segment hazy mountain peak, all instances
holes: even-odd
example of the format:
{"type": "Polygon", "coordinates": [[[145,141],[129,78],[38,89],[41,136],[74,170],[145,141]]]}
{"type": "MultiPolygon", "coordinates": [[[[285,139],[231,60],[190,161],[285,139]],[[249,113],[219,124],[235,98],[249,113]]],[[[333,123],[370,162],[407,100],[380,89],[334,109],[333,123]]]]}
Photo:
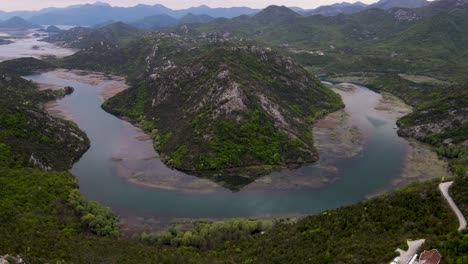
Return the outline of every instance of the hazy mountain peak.
{"type": "Polygon", "coordinates": [[[90,5],[97,6],[107,6],[111,7],[111,5],[110,4],[103,2],[97,1],[94,3],[90,5]]]}
{"type": "Polygon", "coordinates": [[[285,6],[283,6],[271,5],[266,8],[254,16],[255,18],[268,19],[277,20],[282,18],[297,17],[302,16],[285,6]]]}
{"type": "Polygon", "coordinates": [[[40,26],[34,24],[18,16],[15,16],[11,18],[2,22],[0,22],[0,28],[23,29],[34,28],[39,28],[40,26]]]}

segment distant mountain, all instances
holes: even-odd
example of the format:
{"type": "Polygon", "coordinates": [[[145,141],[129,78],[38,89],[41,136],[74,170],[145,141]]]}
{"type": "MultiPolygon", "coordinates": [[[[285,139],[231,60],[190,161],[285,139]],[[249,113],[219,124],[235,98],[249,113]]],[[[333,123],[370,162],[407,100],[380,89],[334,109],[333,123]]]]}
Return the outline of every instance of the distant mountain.
{"type": "Polygon", "coordinates": [[[80,46],[76,43],[80,40],[78,39],[86,37],[92,32],[92,29],[84,27],[74,27],[74,28],[64,31],[56,35],[47,37],[48,38],[43,39],[43,41],[60,44],[67,47],[72,47],[77,48],[75,47],[80,46]]]}
{"type": "Polygon", "coordinates": [[[122,22],[117,22],[97,29],[93,29],[84,27],[77,27],[67,30],[55,35],[47,37],[42,41],[59,44],[66,47],[72,48],[87,49],[94,46],[104,49],[108,49],[117,47],[126,42],[140,33],[138,29],[122,22]]]}
{"type": "Polygon", "coordinates": [[[166,28],[184,24],[201,23],[205,23],[210,22],[215,19],[211,16],[205,15],[195,15],[190,13],[179,19],[170,16],[165,14],[161,14],[149,16],[144,18],[130,23],[132,26],[143,29],[151,29],[166,28]]]}
{"type": "Polygon", "coordinates": [[[45,32],[52,33],[60,33],[64,31],[56,26],[52,25],[50,26],[48,26],[45,30],[45,32]]]}
{"type": "Polygon", "coordinates": [[[212,17],[218,18],[220,17],[231,18],[243,15],[252,15],[259,12],[261,9],[254,9],[247,7],[242,7],[220,8],[211,8],[205,5],[201,5],[203,6],[188,8],[189,9],[174,11],[179,15],[177,16],[182,16],[191,13],[197,15],[208,15],[212,17]]]}
{"type": "Polygon", "coordinates": [[[369,6],[369,8],[376,8],[383,9],[385,10],[399,7],[402,8],[418,8],[422,7],[427,6],[431,3],[430,2],[425,0],[380,0],[380,1],[376,3],[369,6]]]}
{"type": "Polygon", "coordinates": [[[0,28],[17,29],[23,29],[40,28],[40,26],[38,25],[25,20],[22,18],[18,17],[14,17],[4,21],[0,22],[0,28]]]}
{"type": "Polygon", "coordinates": [[[178,24],[178,20],[168,15],[164,14],[158,14],[156,15],[148,16],[144,18],[131,23],[131,25],[136,27],[139,28],[145,29],[156,28],[162,28],[174,26],[178,24]]]}
{"type": "Polygon", "coordinates": [[[254,16],[253,17],[254,20],[263,23],[275,23],[282,22],[290,20],[293,20],[297,18],[302,17],[301,15],[288,8],[284,6],[279,6],[271,5],[260,12],[254,16]]]}
{"type": "Polygon", "coordinates": [[[442,11],[455,12],[459,11],[464,12],[468,11],[468,0],[440,0],[432,2],[427,8],[427,11],[436,12],[442,11]]]}
{"type": "Polygon", "coordinates": [[[305,12],[305,15],[315,15],[334,16],[342,13],[347,14],[351,14],[359,12],[366,9],[369,6],[361,2],[352,3],[342,2],[343,3],[338,3],[330,5],[325,6],[321,6],[317,8],[310,11],[305,12]]]}
{"type": "Polygon", "coordinates": [[[211,8],[207,6],[201,6],[180,10],[173,10],[161,5],[144,5],[142,4],[131,7],[114,7],[105,3],[97,2],[93,4],[76,5],[63,8],[50,8],[37,11],[26,11],[6,12],[0,13],[0,19],[6,19],[15,16],[20,16],[34,23],[42,25],[60,24],[61,25],[76,25],[89,26],[99,24],[110,21],[122,21],[128,23],[135,21],[141,20],[149,16],[165,14],[174,18],[179,19],[189,14],[198,15],[207,15],[215,18],[222,17],[231,18],[246,14],[251,16],[260,10],[244,7],[220,8],[211,8]]]}
{"type": "Polygon", "coordinates": [[[190,13],[186,15],[178,20],[178,24],[183,24],[202,23],[206,23],[210,22],[214,20],[214,18],[208,15],[197,15],[190,13]]]}

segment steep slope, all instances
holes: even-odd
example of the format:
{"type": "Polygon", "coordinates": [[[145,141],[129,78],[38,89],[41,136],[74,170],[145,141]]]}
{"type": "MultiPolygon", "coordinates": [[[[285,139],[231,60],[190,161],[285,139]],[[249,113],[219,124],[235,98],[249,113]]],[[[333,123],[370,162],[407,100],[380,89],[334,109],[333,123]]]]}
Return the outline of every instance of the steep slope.
{"type": "Polygon", "coordinates": [[[42,109],[45,102],[55,99],[58,95],[63,97],[64,93],[45,91],[38,91],[36,86],[29,82],[0,68],[0,91],[2,95],[0,99],[0,144],[6,145],[11,151],[15,163],[25,166],[36,166],[43,169],[67,170],[86,151],[89,146],[89,141],[85,134],[75,125],[70,122],[50,116],[42,109]]]}

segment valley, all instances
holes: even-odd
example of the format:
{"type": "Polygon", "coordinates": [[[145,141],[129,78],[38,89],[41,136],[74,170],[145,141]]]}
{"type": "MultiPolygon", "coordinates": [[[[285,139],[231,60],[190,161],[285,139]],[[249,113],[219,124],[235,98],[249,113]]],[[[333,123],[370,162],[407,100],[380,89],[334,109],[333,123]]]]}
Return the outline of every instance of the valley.
{"type": "MultiPolygon", "coordinates": [[[[373,5],[343,3],[311,10],[273,6],[260,10],[237,8],[231,12],[253,12],[247,16],[228,18],[166,10],[176,21],[158,13],[142,19],[141,24],[107,21],[93,27],[41,27],[34,23],[47,18],[50,14],[25,19],[14,17],[0,23],[11,28],[0,34],[0,108],[0,211],[0,237],[0,254],[17,254],[32,263],[54,262],[99,263],[115,260],[121,263],[386,263],[396,256],[393,250],[409,239],[426,239],[423,249],[438,248],[446,263],[465,263],[466,233],[456,231],[457,219],[438,189],[438,183],[449,179],[455,181],[449,192],[465,216],[467,205],[467,108],[465,31],[467,4],[465,0],[411,1],[383,0],[373,5]],[[160,27],[151,23],[167,23],[160,27]]],[[[97,3],[74,7],[76,11],[100,9],[113,13],[135,11],[97,3]]],[[[207,8],[208,12],[222,13],[228,10],[207,8]]],[[[137,21],[137,17],[129,15],[125,22],[137,21]]],[[[66,8],[52,12],[74,12],[66,8]]]]}
{"type": "MultiPolygon", "coordinates": [[[[263,176],[248,184],[229,179],[215,184],[209,180],[185,174],[167,167],[154,150],[151,138],[128,122],[116,118],[101,109],[102,94],[107,88],[125,86],[103,75],[96,77],[96,73],[91,73],[58,70],[51,72],[25,77],[33,82],[75,87],[75,93],[58,101],[48,111],[71,119],[86,132],[91,141],[91,149],[73,166],[72,173],[77,176],[81,192],[88,198],[110,207],[125,219],[125,214],[131,219],[142,217],[150,219],[157,215],[159,222],[171,223],[175,219],[188,217],[195,218],[257,217],[263,218],[300,215],[314,213],[359,201],[376,192],[392,189],[392,181],[398,180],[409,146],[407,142],[398,137],[393,127],[401,113],[377,110],[382,97],[362,87],[344,86],[349,89],[338,90],[346,105],[346,109],[331,115],[341,115],[343,119],[335,125],[314,129],[314,138],[321,157],[320,162],[297,169],[286,169],[263,176]],[[234,194],[225,189],[226,184],[237,190],[234,194]],[[349,137],[356,137],[353,143],[348,142],[349,137]],[[376,155],[383,147],[386,151],[376,155]],[[361,99],[368,98],[365,105],[361,99]],[[356,132],[349,132],[352,126],[356,132]],[[169,201],[162,204],[157,201],[169,201]],[[336,137],[344,137],[341,141],[336,137]],[[345,194],[340,197],[337,193],[345,194]]],[[[428,169],[424,174],[425,179],[438,178],[439,174],[432,174],[428,169]]],[[[106,93],[108,99],[113,94],[106,93]]]]}

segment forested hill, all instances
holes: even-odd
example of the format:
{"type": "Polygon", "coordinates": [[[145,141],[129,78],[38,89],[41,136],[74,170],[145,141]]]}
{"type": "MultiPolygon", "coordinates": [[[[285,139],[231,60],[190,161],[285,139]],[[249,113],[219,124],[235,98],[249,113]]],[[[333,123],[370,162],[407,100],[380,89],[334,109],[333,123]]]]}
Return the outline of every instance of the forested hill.
{"type": "Polygon", "coordinates": [[[454,171],[462,175],[468,168],[468,163],[466,158],[468,134],[467,84],[468,60],[468,18],[468,1],[440,0],[420,8],[367,9],[355,14],[344,14],[331,17],[319,16],[301,16],[286,7],[271,6],[254,16],[219,20],[205,24],[191,25],[173,30],[195,36],[215,31],[233,37],[250,39],[274,48],[298,61],[310,71],[326,80],[338,82],[345,81],[363,84],[377,91],[384,91],[392,93],[414,107],[414,113],[400,120],[400,135],[414,137],[437,147],[439,155],[452,159],[454,171]]]}
{"type": "Polygon", "coordinates": [[[61,61],[63,66],[107,70],[128,75],[133,87],[106,102],[103,107],[109,111],[141,123],[154,138],[156,147],[164,161],[175,168],[206,176],[215,173],[223,176],[215,181],[229,182],[228,174],[247,183],[275,168],[302,164],[317,161],[318,155],[313,144],[311,125],[314,120],[342,107],[341,99],[291,59],[268,49],[214,35],[197,38],[187,38],[181,35],[160,33],[149,33],[123,48],[96,52],[96,49],[87,49],[61,61]]]}
{"type": "Polygon", "coordinates": [[[53,169],[60,170],[68,170],[77,159],[86,151],[89,146],[89,141],[86,135],[75,124],[51,116],[44,111],[44,103],[65,95],[65,91],[39,91],[35,85],[2,68],[5,64],[0,64],[0,92],[2,95],[0,99],[0,140],[3,150],[9,149],[16,164],[27,166],[38,167],[49,170],[53,169]]]}

